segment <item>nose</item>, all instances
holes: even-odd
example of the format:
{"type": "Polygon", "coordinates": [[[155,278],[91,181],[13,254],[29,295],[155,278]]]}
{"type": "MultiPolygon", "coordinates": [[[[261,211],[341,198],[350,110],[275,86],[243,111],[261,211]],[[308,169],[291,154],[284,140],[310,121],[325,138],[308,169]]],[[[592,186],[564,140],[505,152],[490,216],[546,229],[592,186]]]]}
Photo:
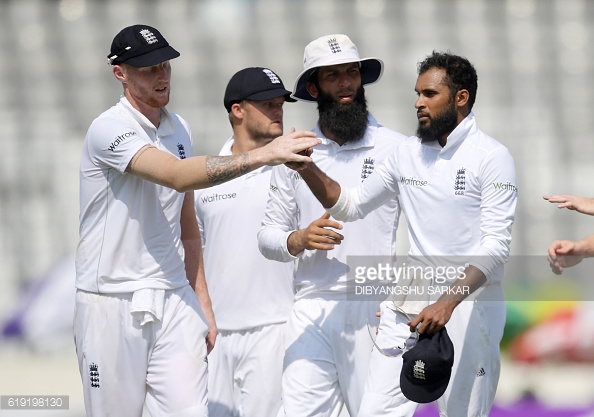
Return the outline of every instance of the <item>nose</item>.
{"type": "Polygon", "coordinates": [[[348,87],[351,85],[351,79],[347,73],[345,72],[341,72],[339,76],[339,85],[341,88],[348,87]]]}
{"type": "Polygon", "coordinates": [[[419,95],[416,100],[414,106],[417,110],[418,110],[425,107],[424,102],[424,101],[421,95],[419,95]]]}

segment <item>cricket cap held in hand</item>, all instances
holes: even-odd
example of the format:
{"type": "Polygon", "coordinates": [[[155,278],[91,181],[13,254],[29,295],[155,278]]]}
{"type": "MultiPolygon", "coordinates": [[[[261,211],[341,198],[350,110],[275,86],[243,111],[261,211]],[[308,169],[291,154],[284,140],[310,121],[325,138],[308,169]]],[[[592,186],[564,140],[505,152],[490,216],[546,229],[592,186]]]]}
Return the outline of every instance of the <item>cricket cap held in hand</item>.
{"type": "Polygon", "coordinates": [[[426,403],[434,401],[441,397],[448,386],[454,361],[454,347],[444,326],[440,331],[432,334],[421,334],[416,345],[402,356],[403,362],[400,377],[400,384],[401,390],[405,397],[412,401],[419,403],[426,403]]]}

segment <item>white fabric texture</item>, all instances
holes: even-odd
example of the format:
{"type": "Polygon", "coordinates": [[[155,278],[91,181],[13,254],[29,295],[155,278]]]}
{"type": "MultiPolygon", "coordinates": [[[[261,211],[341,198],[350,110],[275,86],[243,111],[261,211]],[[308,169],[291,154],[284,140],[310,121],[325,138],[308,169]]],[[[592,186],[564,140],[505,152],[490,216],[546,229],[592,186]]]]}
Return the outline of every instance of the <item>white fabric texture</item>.
{"type": "Polygon", "coordinates": [[[142,326],[131,314],[132,294],[99,294],[78,290],[76,296],[76,309],[74,323],[75,342],[82,382],[86,409],[89,416],[141,417],[144,402],[152,416],[186,415],[206,415],[208,369],[205,339],[208,328],[194,291],[187,285],[178,289],[166,291],[162,322],[151,322],[142,326]],[[199,410],[198,414],[190,414],[190,410],[199,410]]]}
{"type": "Polygon", "coordinates": [[[80,238],[76,254],[76,287],[86,291],[108,293],[132,292],[144,288],[172,289],[187,285],[181,234],[180,217],[184,194],[129,174],[125,170],[133,156],[144,146],[150,145],[181,159],[192,155],[191,132],[186,122],[179,116],[162,109],[160,123],[158,129],[144,116],[132,107],[126,98],[122,96],[119,102],[96,118],[89,128],[83,146],[80,169],[80,238]],[[169,240],[164,241],[162,236],[167,236],[169,240]]]}
{"type": "Polygon", "coordinates": [[[165,292],[165,290],[158,290],[147,288],[133,292],[130,310],[131,315],[137,320],[139,321],[141,326],[151,322],[161,322],[163,315],[165,292]]]}
{"type": "MultiPolygon", "coordinates": [[[[203,254],[206,278],[218,329],[227,331],[251,329],[260,326],[286,322],[294,299],[293,282],[293,263],[280,263],[265,258],[258,249],[257,235],[264,214],[270,185],[271,167],[265,166],[223,184],[206,189],[195,191],[195,205],[203,246],[203,254]]],[[[230,137],[220,151],[220,155],[231,155],[234,138],[230,137]]]]}

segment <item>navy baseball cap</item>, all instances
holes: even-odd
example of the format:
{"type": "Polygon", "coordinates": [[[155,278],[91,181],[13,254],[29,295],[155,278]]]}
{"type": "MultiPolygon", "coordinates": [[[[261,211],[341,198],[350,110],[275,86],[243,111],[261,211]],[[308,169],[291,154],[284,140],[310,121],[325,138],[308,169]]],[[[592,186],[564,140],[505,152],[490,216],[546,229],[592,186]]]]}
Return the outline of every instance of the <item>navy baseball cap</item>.
{"type": "Polygon", "coordinates": [[[413,348],[403,354],[403,363],[400,376],[400,385],[403,395],[410,400],[419,403],[428,403],[439,399],[443,394],[448,386],[454,361],[454,347],[444,326],[440,331],[432,334],[421,334],[417,343],[413,348]]]}
{"type": "Polygon", "coordinates": [[[138,25],[129,26],[121,30],[113,39],[109,55],[107,56],[109,65],[116,65],[124,63],[128,64],[134,67],[147,67],[159,64],[159,63],[179,57],[180,53],[173,48],[169,44],[157,29],[150,26],[137,24],[138,25]]]}
{"type": "Polygon", "coordinates": [[[278,75],[268,68],[256,67],[249,67],[239,71],[233,75],[227,85],[224,97],[224,106],[229,113],[233,104],[246,100],[267,100],[282,96],[284,96],[287,102],[295,102],[296,100],[291,97],[291,91],[286,90],[282,81],[278,75]]]}

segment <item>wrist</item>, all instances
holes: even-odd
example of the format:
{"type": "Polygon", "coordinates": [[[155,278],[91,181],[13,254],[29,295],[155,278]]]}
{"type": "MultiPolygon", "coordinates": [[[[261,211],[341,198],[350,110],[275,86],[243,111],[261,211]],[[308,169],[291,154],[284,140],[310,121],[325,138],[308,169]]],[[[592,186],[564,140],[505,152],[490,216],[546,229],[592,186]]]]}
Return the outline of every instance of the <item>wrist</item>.
{"type": "Polygon", "coordinates": [[[289,235],[287,239],[287,249],[290,255],[295,256],[299,255],[305,248],[302,243],[301,234],[302,230],[296,230],[289,235]]]}

